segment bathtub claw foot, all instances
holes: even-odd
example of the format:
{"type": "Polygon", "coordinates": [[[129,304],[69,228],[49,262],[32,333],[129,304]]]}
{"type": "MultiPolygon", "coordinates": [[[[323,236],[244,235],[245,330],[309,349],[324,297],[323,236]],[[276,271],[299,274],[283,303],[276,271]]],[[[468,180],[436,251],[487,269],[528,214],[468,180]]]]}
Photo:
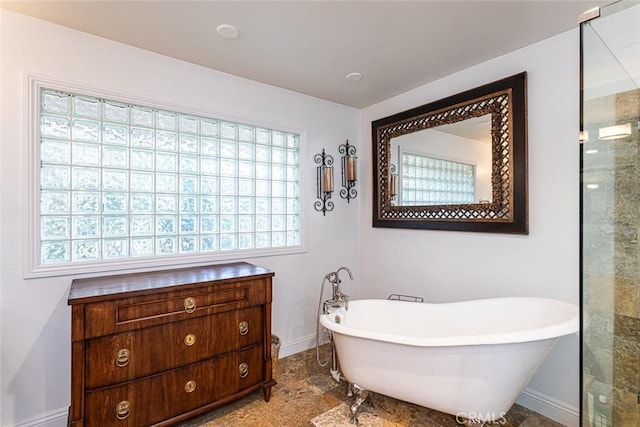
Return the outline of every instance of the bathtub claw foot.
{"type": "Polygon", "coordinates": [[[362,388],[355,384],[351,384],[351,388],[355,394],[356,398],[354,403],[350,408],[351,414],[351,418],[350,420],[351,424],[358,424],[357,414],[360,408],[363,403],[367,398],[369,394],[368,390],[362,388]]]}

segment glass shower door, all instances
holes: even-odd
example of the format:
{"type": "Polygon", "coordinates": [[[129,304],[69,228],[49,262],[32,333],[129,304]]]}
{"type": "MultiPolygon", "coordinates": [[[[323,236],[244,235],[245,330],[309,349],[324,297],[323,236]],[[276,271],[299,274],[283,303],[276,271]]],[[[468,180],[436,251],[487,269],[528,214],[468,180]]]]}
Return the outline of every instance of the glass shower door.
{"type": "Polygon", "coordinates": [[[581,232],[582,328],[582,426],[640,426],[640,272],[640,157],[638,128],[640,117],[640,4],[622,1],[603,8],[599,17],[581,24],[582,98],[581,157],[581,232]]]}

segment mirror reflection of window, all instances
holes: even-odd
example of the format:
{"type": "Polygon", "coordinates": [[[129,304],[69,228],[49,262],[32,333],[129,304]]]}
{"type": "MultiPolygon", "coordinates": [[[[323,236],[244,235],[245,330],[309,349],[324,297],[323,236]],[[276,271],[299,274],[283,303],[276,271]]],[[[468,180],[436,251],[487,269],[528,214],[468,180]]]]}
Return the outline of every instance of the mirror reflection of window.
{"type": "Polygon", "coordinates": [[[475,203],[475,165],[422,155],[403,152],[402,157],[402,178],[401,205],[406,206],[436,205],[445,204],[458,204],[475,203]]]}
{"type": "Polygon", "coordinates": [[[391,162],[399,164],[398,188],[399,192],[396,206],[423,206],[486,203],[492,203],[492,177],[491,114],[485,115],[402,135],[391,139],[391,162]],[[460,175],[466,175],[465,181],[460,175]]]}

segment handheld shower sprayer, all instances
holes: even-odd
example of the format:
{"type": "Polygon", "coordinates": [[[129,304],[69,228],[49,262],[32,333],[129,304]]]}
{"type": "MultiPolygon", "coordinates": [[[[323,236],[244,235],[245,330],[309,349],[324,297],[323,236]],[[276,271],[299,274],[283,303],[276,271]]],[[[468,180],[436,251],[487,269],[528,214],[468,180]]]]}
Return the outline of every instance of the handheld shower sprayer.
{"type": "Polygon", "coordinates": [[[317,362],[322,367],[326,366],[333,358],[332,368],[331,372],[334,379],[338,380],[341,374],[338,371],[338,365],[337,358],[331,332],[329,332],[329,336],[331,352],[327,359],[323,363],[320,359],[319,350],[320,322],[320,315],[328,313],[329,308],[336,308],[344,306],[345,310],[348,310],[349,295],[342,293],[340,286],[341,281],[339,276],[341,271],[345,271],[348,273],[350,280],[354,281],[352,271],[347,266],[343,266],[334,271],[325,275],[322,282],[318,306],[316,332],[316,350],[317,362]],[[332,298],[322,302],[325,282],[329,282],[332,286],[332,298]]]}

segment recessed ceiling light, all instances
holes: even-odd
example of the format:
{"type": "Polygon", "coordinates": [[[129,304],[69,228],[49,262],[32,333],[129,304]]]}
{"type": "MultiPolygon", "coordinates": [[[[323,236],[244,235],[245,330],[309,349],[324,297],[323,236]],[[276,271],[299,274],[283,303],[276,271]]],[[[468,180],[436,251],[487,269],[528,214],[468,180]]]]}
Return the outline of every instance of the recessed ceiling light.
{"type": "Polygon", "coordinates": [[[235,26],[227,24],[222,24],[217,27],[217,33],[222,37],[226,39],[234,39],[238,37],[239,33],[238,29],[235,26]]]}
{"type": "Polygon", "coordinates": [[[354,72],[346,75],[346,79],[350,81],[354,81],[355,82],[361,80],[362,76],[362,74],[358,72],[354,72]]]}

